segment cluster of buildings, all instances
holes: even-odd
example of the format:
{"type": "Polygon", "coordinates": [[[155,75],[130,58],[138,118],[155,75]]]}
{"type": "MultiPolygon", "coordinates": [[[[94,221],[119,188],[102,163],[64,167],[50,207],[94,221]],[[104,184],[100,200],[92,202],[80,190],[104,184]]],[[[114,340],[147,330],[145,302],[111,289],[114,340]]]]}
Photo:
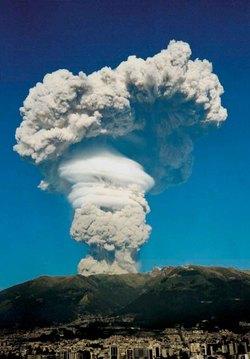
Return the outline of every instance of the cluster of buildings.
{"type": "Polygon", "coordinates": [[[17,358],[24,359],[162,359],[166,358],[171,359],[250,359],[250,333],[246,334],[236,334],[228,331],[208,332],[201,330],[167,329],[160,333],[143,333],[137,336],[114,336],[104,339],[98,339],[94,340],[77,338],[69,339],[62,338],[56,341],[44,341],[31,338],[27,334],[15,335],[4,335],[0,336],[0,359],[6,358],[7,359],[17,358]]]}

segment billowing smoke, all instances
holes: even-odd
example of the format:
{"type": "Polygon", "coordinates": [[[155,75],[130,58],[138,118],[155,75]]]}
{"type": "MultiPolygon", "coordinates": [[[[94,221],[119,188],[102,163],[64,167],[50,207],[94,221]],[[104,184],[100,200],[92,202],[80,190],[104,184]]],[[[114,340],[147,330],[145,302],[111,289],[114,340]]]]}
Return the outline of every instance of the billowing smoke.
{"type": "Polygon", "coordinates": [[[137,271],[136,254],[143,243],[148,239],[151,229],[146,223],[146,215],[150,210],[144,195],[149,191],[159,193],[170,186],[186,181],[191,172],[193,159],[192,155],[194,139],[207,131],[211,127],[218,126],[227,118],[227,112],[221,105],[221,97],[223,89],[216,75],[212,73],[212,65],[206,60],[190,60],[191,52],[189,45],[179,41],[171,41],[167,48],[154,56],[145,60],[131,56],[114,70],[106,67],[87,76],[81,72],[76,76],[66,70],[60,70],[45,76],[43,82],[32,88],[21,109],[23,121],[16,132],[17,143],[14,148],[21,156],[29,157],[40,167],[45,178],[40,182],[39,188],[61,191],[66,194],[75,211],[71,234],[75,240],[87,243],[90,248],[89,255],[78,264],[79,273],[86,275],[97,273],[124,273],[137,271]]]}
{"type": "Polygon", "coordinates": [[[137,249],[149,238],[150,228],[144,220],[149,208],[143,195],[153,186],[154,182],[152,178],[144,172],[142,167],[133,161],[115,153],[103,149],[89,152],[59,165],[59,176],[70,184],[68,197],[75,210],[74,218],[71,229],[72,236],[78,241],[83,241],[92,247],[93,256],[83,259],[79,265],[79,272],[85,275],[93,273],[108,273],[113,272],[117,273],[136,272],[137,268],[134,259],[137,249]],[[97,256],[98,260],[93,258],[97,256]]]}

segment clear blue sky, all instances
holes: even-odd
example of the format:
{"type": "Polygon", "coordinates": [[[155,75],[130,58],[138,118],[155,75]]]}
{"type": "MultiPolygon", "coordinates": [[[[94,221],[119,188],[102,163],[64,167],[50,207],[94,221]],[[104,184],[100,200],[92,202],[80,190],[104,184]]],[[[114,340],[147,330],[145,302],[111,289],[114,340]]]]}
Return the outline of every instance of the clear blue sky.
{"type": "Polygon", "coordinates": [[[225,89],[223,103],[230,113],[227,122],[223,128],[198,141],[195,147],[195,162],[192,176],[186,184],[172,188],[163,194],[149,198],[152,211],[148,219],[153,228],[151,239],[141,251],[142,270],[149,270],[155,265],[172,265],[188,263],[235,266],[242,268],[250,268],[250,192],[249,188],[250,164],[249,156],[250,120],[250,1],[197,1],[166,1],[122,0],[114,1],[19,1],[1,1],[0,10],[0,39],[1,43],[0,66],[1,95],[0,146],[1,173],[0,178],[0,244],[0,289],[42,274],[56,275],[75,273],[77,263],[84,253],[84,247],[71,240],[69,233],[72,214],[69,204],[60,196],[41,192],[36,187],[40,180],[39,170],[12,151],[15,129],[20,122],[19,109],[30,88],[47,73],[62,68],[66,68],[77,74],[80,70],[89,73],[106,65],[114,67],[129,55],[135,54],[144,58],[162,50],[171,39],[187,41],[191,46],[194,57],[210,59],[225,89]]]}

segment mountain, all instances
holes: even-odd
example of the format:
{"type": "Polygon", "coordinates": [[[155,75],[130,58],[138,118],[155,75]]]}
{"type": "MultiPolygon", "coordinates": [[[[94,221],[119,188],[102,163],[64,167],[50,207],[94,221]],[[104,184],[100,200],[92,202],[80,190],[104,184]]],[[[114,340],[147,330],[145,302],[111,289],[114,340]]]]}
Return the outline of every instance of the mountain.
{"type": "Polygon", "coordinates": [[[236,326],[241,321],[250,321],[250,272],[228,268],[193,266],[182,266],[180,267],[167,267],[147,273],[116,275],[96,275],[85,277],[78,275],[74,276],[54,277],[44,276],[7,289],[0,292],[0,328],[26,328],[39,327],[71,322],[80,317],[99,314],[103,316],[122,315],[133,315],[136,323],[146,327],[165,327],[178,324],[193,325],[198,322],[206,323],[223,326],[236,326]]]}
{"type": "Polygon", "coordinates": [[[5,327],[14,326],[21,327],[44,326],[53,324],[69,322],[77,318],[78,315],[99,314],[112,315],[140,295],[148,277],[142,274],[130,274],[128,275],[100,275],[85,277],[79,275],[63,277],[52,277],[44,276],[10,288],[0,292],[0,326],[5,327]]]}
{"type": "Polygon", "coordinates": [[[156,326],[171,326],[179,323],[183,323],[188,326],[203,321],[207,321],[214,325],[233,326],[237,326],[240,321],[250,321],[250,274],[245,272],[233,269],[208,267],[188,266],[189,267],[166,268],[160,271],[152,282],[147,291],[143,293],[131,303],[127,305],[123,312],[135,313],[138,321],[147,325],[156,326]]]}

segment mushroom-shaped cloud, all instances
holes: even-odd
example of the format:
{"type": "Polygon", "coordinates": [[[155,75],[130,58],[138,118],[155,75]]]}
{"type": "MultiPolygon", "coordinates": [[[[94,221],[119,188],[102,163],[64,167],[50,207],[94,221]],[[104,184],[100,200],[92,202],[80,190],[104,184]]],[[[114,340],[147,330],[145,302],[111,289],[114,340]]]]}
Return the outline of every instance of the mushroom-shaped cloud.
{"type": "Polygon", "coordinates": [[[166,49],[146,60],[131,56],[114,69],[106,67],[87,76],[81,72],[76,76],[67,70],[59,70],[45,76],[43,81],[32,88],[21,109],[23,121],[16,132],[17,144],[13,147],[21,156],[29,157],[42,168],[45,178],[39,186],[43,189],[50,187],[65,191],[76,212],[70,233],[77,240],[83,241],[90,246],[90,255],[79,263],[79,272],[86,275],[103,272],[110,273],[137,272],[136,253],[149,236],[150,229],[145,220],[149,208],[144,196],[150,189],[158,193],[168,187],[185,181],[191,173],[192,161],[193,140],[212,126],[218,126],[227,118],[227,111],[221,105],[221,96],[224,90],[217,77],[212,71],[212,64],[206,60],[190,60],[191,52],[189,44],[179,41],[171,41],[166,49]],[[108,143],[107,147],[99,144],[101,139],[108,143]],[[123,153],[119,153],[110,148],[111,144],[123,153]],[[126,141],[126,146],[121,146],[122,141],[126,141]]]}

